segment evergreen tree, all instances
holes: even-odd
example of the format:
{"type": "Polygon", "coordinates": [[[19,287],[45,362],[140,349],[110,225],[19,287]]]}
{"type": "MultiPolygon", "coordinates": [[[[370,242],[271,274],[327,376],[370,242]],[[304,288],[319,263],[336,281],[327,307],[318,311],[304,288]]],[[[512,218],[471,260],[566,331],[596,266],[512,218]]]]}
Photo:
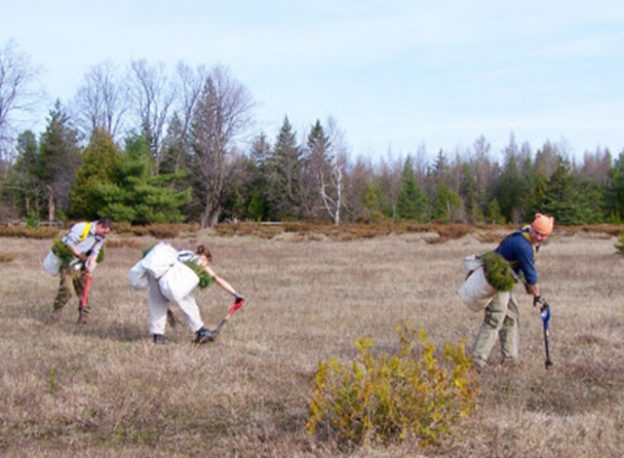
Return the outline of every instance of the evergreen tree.
{"type": "Polygon", "coordinates": [[[500,206],[497,199],[493,198],[486,207],[485,214],[485,219],[487,223],[492,224],[505,224],[505,219],[502,214],[500,206]]]}
{"type": "Polygon", "coordinates": [[[541,212],[555,216],[556,220],[560,224],[566,225],[573,224],[589,224],[597,221],[600,213],[600,201],[595,201],[596,197],[584,183],[574,177],[570,172],[570,167],[567,160],[560,156],[558,165],[550,179],[548,185],[546,192],[539,206],[541,212]]]}
{"type": "Polygon", "coordinates": [[[37,141],[33,132],[28,130],[18,136],[17,143],[17,158],[14,166],[10,171],[8,178],[10,193],[19,203],[20,209],[25,215],[38,219],[41,215],[41,203],[44,197],[44,191],[41,186],[38,176],[39,164],[39,154],[37,141]]]}
{"type": "Polygon", "coordinates": [[[185,168],[189,162],[189,158],[188,143],[182,123],[177,114],[174,114],[167,130],[167,134],[163,142],[163,155],[159,170],[160,173],[174,173],[185,168]]]}
{"type": "Polygon", "coordinates": [[[382,219],[384,215],[382,200],[383,200],[381,187],[377,184],[371,184],[366,187],[362,197],[362,205],[368,212],[368,221],[375,222],[382,219]]]}
{"type": "Polygon", "coordinates": [[[449,223],[455,221],[459,209],[462,204],[458,195],[442,182],[440,182],[437,187],[436,198],[433,205],[432,212],[432,216],[433,220],[445,223],[449,223]]]}
{"type": "Polygon", "coordinates": [[[76,176],[76,172],[81,162],[80,149],[78,145],[78,131],[72,127],[69,117],[62,108],[58,100],[50,113],[47,126],[40,143],[38,178],[46,190],[48,206],[48,221],[55,221],[57,210],[66,212],[70,205],[70,195],[76,176]]]}
{"type": "Polygon", "coordinates": [[[484,219],[479,203],[479,198],[476,180],[474,174],[471,172],[469,163],[463,163],[461,170],[462,170],[460,188],[460,197],[463,203],[466,221],[473,224],[484,219]]]}
{"type": "Polygon", "coordinates": [[[183,191],[177,191],[171,185],[174,181],[184,178],[184,172],[152,176],[150,156],[147,144],[143,137],[137,137],[128,140],[125,152],[120,152],[108,133],[104,131],[97,131],[92,137],[91,141],[85,152],[85,163],[79,172],[79,185],[75,187],[73,196],[76,203],[74,211],[93,219],[104,216],[109,216],[117,221],[126,221],[137,224],[180,222],[185,219],[179,209],[191,200],[190,188],[183,191]]]}
{"type": "Polygon", "coordinates": [[[403,168],[401,184],[397,202],[397,214],[398,218],[415,220],[423,222],[428,220],[427,210],[428,206],[426,195],[422,192],[417,183],[414,172],[411,156],[408,156],[406,160],[403,168]]]}
{"type": "Polygon", "coordinates": [[[605,202],[606,212],[610,220],[615,223],[621,223],[624,219],[624,152],[623,150],[615,161],[612,169],[609,174],[609,180],[606,186],[605,195],[605,202]]]}
{"type": "Polygon", "coordinates": [[[301,149],[297,144],[295,134],[289,120],[285,118],[277,138],[269,163],[270,217],[277,219],[295,219],[301,216],[301,179],[302,157],[301,149]]]}
{"type": "Polygon", "coordinates": [[[89,142],[82,155],[83,162],[77,173],[75,185],[72,190],[72,203],[70,209],[70,215],[76,218],[98,219],[101,208],[105,205],[101,193],[101,187],[114,181],[115,175],[121,167],[122,160],[121,155],[110,134],[105,130],[97,128],[93,132],[89,142]]]}
{"type": "Polygon", "coordinates": [[[250,177],[251,175],[250,185],[247,191],[246,211],[247,217],[257,221],[261,221],[266,219],[268,215],[269,205],[269,196],[267,170],[268,168],[267,162],[271,152],[271,146],[268,141],[265,134],[261,133],[253,143],[251,152],[250,177]]]}
{"type": "Polygon", "coordinates": [[[504,169],[498,181],[496,197],[501,209],[502,214],[507,221],[511,221],[517,224],[523,220],[525,211],[524,206],[527,200],[527,193],[526,182],[521,175],[518,166],[516,154],[513,151],[508,154],[504,169]]]}

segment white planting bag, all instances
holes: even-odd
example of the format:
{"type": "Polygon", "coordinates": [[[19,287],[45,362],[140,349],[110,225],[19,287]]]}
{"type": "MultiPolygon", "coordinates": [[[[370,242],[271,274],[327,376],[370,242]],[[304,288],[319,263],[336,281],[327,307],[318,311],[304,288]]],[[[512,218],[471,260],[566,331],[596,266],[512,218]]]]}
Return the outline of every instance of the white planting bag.
{"type": "Polygon", "coordinates": [[[177,260],[177,250],[167,243],[163,242],[160,242],[152,248],[142,260],[141,263],[144,269],[145,269],[157,279],[163,276],[174,264],[177,260]]]}
{"type": "Polygon", "coordinates": [[[479,254],[473,254],[463,259],[464,273],[467,276],[472,272],[482,266],[483,262],[479,254]]]}
{"type": "Polygon", "coordinates": [[[143,290],[147,289],[149,285],[148,280],[148,274],[147,270],[142,266],[142,260],[134,265],[128,272],[128,278],[129,282],[133,288],[139,290],[143,290]]]}
{"type": "Polygon", "coordinates": [[[483,266],[479,266],[477,269],[472,271],[460,287],[458,293],[461,299],[467,307],[476,312],[483,310],[495,295],[498,291],[488,283],[485,276],[483,266]]]}
{"type": "Polygon", "coordinates": [[[192,269],[181,262],[175,262],[173,266],[160,278],[158,283],[162,294],[168,299],[175,302],[178,302],[192,292],[192,290],[199,284],[199,278],[192,269]]]}
{"type": "Polygon", "coordinates": [[[52,276],[55,276],[59,274],[60,268],[62,263],[61,259],[57,256],[56,256],[51,250],[44,259],[43,263],[43,267],[46,273],[52,276]]]}

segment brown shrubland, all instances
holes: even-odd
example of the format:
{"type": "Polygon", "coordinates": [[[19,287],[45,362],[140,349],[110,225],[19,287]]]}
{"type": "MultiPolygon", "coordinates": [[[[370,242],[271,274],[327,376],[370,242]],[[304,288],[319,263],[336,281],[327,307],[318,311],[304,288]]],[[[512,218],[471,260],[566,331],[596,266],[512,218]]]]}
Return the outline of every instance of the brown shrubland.
{"type": "MultiPolygon", "coordinates": [[[[155,347],[148,338],[146,292],[132,290],[126,279],[127,271],[157,237],[113,234],[105,261],[97,270],[91,288],[92,323],[76,326],[77,298],[67,305],[60,322],[52,325],[47,322],[58,280],[45,274],[40,266],[51,240],[0,237],[0,251],[20,254],[11,262],[0,264],[0,406],[0,456],[168,457],[197,456],[327,457],[345,454],[337,443],[307,436],[305,427],[317,363],[334,358],[347,362],[357,356],[356,339],[370,337],[380,352],[396,352],[395,326],[408,322],[423,330],[438,347],[472,337],[482,318],[461,304],[455,292],[463,279],[461,258],[496,247],[496,238],[485,237],[483,227],[441,233],[430,225],[394,230],[355,225],[341,230],[334,227],[252,226],[246,234],[226,230],[181,232],[171,241],[182,249],[206,242],[214,254],[214,269],[249,299],[224,328],[216,343],[194,346],[191,333],[182,326],[168,329],[169,345],[155,347]]],[[[478,376],[480,388],[473,414],[459,423],[435,445],[426,446],[410,440],[380,448],[363,448],[347,452],[356,457],[620,457],[624,440],[624,258],[616,254],[613,232],[560,231],[544,246],[538,258],[543,294],[552,306],[551,350],[554,367],[545,371],[541,319],[520,286],[515,289],[521,307],[519,368],[501,367],[497,347],[492,353],[489,365],[478,376]]],[[[207,327],[214,327],[231,306],[232,297],[214,285],[195,294],[207,327]]]]}

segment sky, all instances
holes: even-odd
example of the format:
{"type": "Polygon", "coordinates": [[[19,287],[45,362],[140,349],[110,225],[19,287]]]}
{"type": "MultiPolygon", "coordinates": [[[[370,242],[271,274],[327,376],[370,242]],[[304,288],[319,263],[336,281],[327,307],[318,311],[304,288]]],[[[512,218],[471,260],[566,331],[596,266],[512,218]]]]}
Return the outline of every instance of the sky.
{"type": "Polygon", "coordinates": [[[620,0],[591,2],[575,0],[480,0],[476,2],[452,0],[286,0],[282,1],[144,0],[2,0],[0,7],[0,47],[11,39],[43,71],[41,80],[50,98],[41,109],[43,119],[56,98],[69,103],[89,68],[108,60],[122,67],[135,59],[146,59],[150,64],[163,63],[172,69],[180,60],[189,65],[226,66],[232,76],[247,88],[254,100],[255,129],[274,139],[286,115],[301,139],[318,118],[323,124],[330,117],[335,120],[352,155],[372,157],[412,154],[424,149],[432,157],[441,149],[447,152],[466,151],[480,135],[486,137],[496,154],[509,144],[512,136],[519,143],[528,142],[534,151],[547,141],[564,145],[570,155],[581,157],[584,152],[608,147],[614,154],[624,150],[624,3],[620,0]]]}

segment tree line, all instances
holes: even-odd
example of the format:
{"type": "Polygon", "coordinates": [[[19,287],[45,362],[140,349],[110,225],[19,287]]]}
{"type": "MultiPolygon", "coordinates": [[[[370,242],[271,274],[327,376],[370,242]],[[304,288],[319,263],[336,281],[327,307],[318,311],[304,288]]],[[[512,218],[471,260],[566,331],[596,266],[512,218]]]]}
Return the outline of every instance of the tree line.
{"type": "Polygon", "coordinates": [[[385,218],[423,222],[518,223],[529,219],[536,210],[555,215],[560,224],[620,223],[624,217],[624,151],[614,158],[609,150],[597,148],[578,162],[569,158],[564,146],[547,142],[534,152],[528,143],[518,144],[512,135],[498,162],[485,136],[480,136],[467,150],[439,151],[431,162],[424,147],[413,153],[374,160],[360,156],[353,158],[335,121],[312,121],[306,132],[296,133],[287,116],[273,139],[264,132],[253,133],[253,101],[250,92],[223,67],[189,67],[181,62],[171,75],[163,65],[152,65],[144,60],[132,61],[124,73],[108,61],[89,69],[71,102],[64,104],[57,100],[49,113],[44,132],[37,134],[30,129],[16,131],[13,115],[26,109],[36,93],[29,90],[37,72],[11,41],[0,52],[0,219],[21,218],[56,220],[110,216],[115,220],[142,224],[172,222],[198,222],[207,227],[225,219],[265,221],[309,219],[329,220],[336,224],[346,221],[378,221],[385,218]]]}

